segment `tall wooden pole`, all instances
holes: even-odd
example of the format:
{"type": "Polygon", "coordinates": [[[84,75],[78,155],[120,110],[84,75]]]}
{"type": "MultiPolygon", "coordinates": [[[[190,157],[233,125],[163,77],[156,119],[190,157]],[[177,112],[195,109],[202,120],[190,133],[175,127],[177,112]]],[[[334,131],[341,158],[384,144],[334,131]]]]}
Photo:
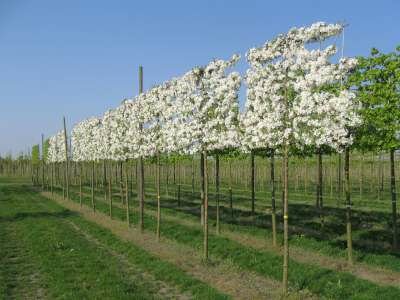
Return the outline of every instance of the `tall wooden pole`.
{"type": "MultiPolygon", "coordinates": [[[[139,208],[139,223],[140,231],[143,232],[144,228],[144,173],[143,158],[140,156],[138,160],[139,166],[139,178],[138,182],[139,184],[138,188],[139,208]]],[[[139,94],[143,94],[143,67],[139,65],[139,94]]],[[[142,134],[143,124],[140,124],[139,127],[140,134],[142,134]]]]}
{"type": "Polygon", "coordinates": [[[44,179],[45,177],[44,172],[45,174],[44,169],[44,157],[45,159],[44,152],[44,136],[42,133],[41,138],[41,144],[42,152],[41,150],[42,154],[41,152],[42,156],[41,159],[42,175],[42,190],[44,190],[44,184],[45,186],[44,179]]]}
{"type": "Polygon", "coordinates": [[[65,175],[66,193],[66,198],[69,199],[69,163],[68,148],[68,144],[66,127],[65,115],[63,118],[64,136],[65,154],[65,175]]]}

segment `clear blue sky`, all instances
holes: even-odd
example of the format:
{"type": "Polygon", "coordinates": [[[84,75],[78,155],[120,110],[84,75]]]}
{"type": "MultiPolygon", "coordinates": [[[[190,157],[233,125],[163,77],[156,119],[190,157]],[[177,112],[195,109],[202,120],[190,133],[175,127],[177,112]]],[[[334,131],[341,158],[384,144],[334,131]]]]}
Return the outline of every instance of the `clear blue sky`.
{"type": "Polygon", "coordinates": [[[89,116],[100,115],[107,109],[118,105],[123,98],[134,96],[138,92],[137,69],[139,64],[144,65],[144,82],[146,88],[183,73],[196,65],[202,65],[214,58],[228,58],[234,53],[244,54],[248,48],[260,45],[277,34],[286,31],[291,27],[307,25],[316,21],[346,21],[350,25],[346,30],[345,56],[368,55],[370,47],[377,47],[384,51],[392,51],[400,42],[400,1],[393,0],[325,1],[284,1],[186,0],[153,1],[149,0],[135,1],[68,0],[63,1],[47,0],[0,0],[0,153],[26,151],[33,143],[39,143],[41,132],[48,136],[61,128],[62,116],[66,115],[69,126],[74,123],[89,116]]]}

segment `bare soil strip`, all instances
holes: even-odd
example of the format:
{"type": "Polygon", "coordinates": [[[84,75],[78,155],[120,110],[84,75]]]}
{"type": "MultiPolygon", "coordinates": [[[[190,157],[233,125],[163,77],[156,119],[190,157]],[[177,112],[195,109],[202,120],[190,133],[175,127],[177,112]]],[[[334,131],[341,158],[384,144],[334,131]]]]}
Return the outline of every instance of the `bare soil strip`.
{"type": "Polygon", "coordinates": [[[37,271],[35,266],[29,260],[28,250],[22,247],[19,244],[20,237],[18,235],[17,230],[13,224],[9,223],[6,226],[8,236],[11,242],[0,245],[0,247],[4,247],[4,253],[11,255],[7,257],[3,257],[3,263],[0,258],[0,266],[5,268],[8,263],[8,268],[12,270],[14,269],[19,271],[13,272],[11,276],[7,279],[7,283],[10,288],[8,296],[12,299],[47,299],[47,292],[40,284],[42,280],[41,274],[37,271]]]}
{"type": "MultiPolygon", "coordinates": [[[[307,251],[298,247],[290,247],[290,255],[291,259],[303,263],[317,265],[331,270],[347,272],[362,279],[367,280],[382,286],[400,286],[400,273],[390,270],[378,267],[357,263],[349,267],[345,259],[330,257],[311,250],[307,251]]],[[[282,253],[280,248],[273,247],[272,241],[266,237],[265,239],[258,238],[245,233],[239,233],[232,231],[227,228],[223,228],[220,233],[220,235],[235,241],[245,246],[251,247],[258,250],[278,253],[282,253]]],[[[194,221],[166,214],[162,214],[162,218],[186,226],[194,228],[199,228],[199,222],[194,222],[194,221]]],[[[147,210],[146,214],[156,217],[156,212],[154,211],[147,210]]],[[[114,202],[113,205],[120,208],[125,208],[122,204],[114,202]]]]}
{"type": "MultiPolygon", "coordinates": [[[[238,269],[236,266],[223,261],[219,261],[212,256],[210,264],[203,264],[200,255],[200,251],[164,238],[159,242],[156,241],[155,234],[147,232],[141,233],[135,228],[128,228],[125,222],[117,220],[112,220],[106,215],[99,212],[93,213],[91,209],[84,206],[81,208],[79,204],[72,201],[64,200],[60,196],[56,195],[51,196],[49,192],[42,192],[44,196],[55,201],[62,206],[70,210],[78,212],[87,219],[97,224],[110,230],[116,235],[123,239],[131,242],[156,256],[177,266],[192,276],[229,295],[236,299],[280,299],[282,288],[280,282],[272,279],[263,277],[251,272],[238,269]]],[[[297,299],[305,299],[316,298],[307,294],[301,294],[291,295],[297,299]]]]}
{"type": "MultiPolygon", "coordinates": [[[[290,247],[290,257],[294,260],[303,263],[321,266],[328,269],[350,273],[358,277],[372,282],[382,286],[388,285],[397,287],[400,286],[400,274],[397,272],[377,267],[370,266],[365,264],[354,264],[351,268],[347,263],[345,259],[335,258],[320,254],[314,251],[309,251],[296,247],[290,247]]],[[[280,248],[273,247],[272,240],[267,238],[263,239],[244,233],[240,233],[234,232],[224,227],[221,231],[220,235],[240,243],[240,244],[257,249],[257,250],[280,253],[282,252],[280,248]]],[[[163,214],[162,218],[187,226],[198,227],[199,224],[190,220],[163,214]]],[[[147,211],[148,214],[156,215],[156,213],[147,211]]]]}
{"type": "Polygon", "coordinates": [[[66,221],[75,231],[81,234],[90,242],[96,245],[96,247],[100,248],[106,251],[115,258],[117,258],[120,264],[120,271],[124,274],[131,280],[137,282],[139,285],[141,281],[145,281],[152,284],[154,291],[157,291],[156,295],[161,299],[174,299],[185,300],[194,298],[190,293],[181,293],[178,288],[172,286],[162,281],[158,280],[151,274],[142,270],[136,265],[129,262],[128,258],[124,255],[113,250],[80,227],[72,221],[66,221]]]}

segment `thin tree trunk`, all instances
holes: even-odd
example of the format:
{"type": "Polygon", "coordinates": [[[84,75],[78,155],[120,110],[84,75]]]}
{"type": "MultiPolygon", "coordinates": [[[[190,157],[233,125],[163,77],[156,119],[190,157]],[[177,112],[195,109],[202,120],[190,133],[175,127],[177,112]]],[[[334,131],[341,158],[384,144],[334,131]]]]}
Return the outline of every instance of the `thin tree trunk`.
{"type": "Polygon", "coordinates": [[[205,165],[204,160],[204,154],[202,151],[201,156],[200,168],[201,186],[201,192],[200,190],[201,198],[201,225],[204,225],[204,198],[205,190],[204,192],[205,187],[205,183],[204,168],[205,165]]]}
{"type": "Polygon", "coordinates": [[[273,246],[275,247],[277,246],[277,242],[276,221],[276,212],[275,191],[275,155],[274,151],[272,151],[270,161],[270,170],[271,190],[271,212],[272,230],[273,246]]]}
{"type": "Polygon", "coordinates": [[[139,177],[138,184],[139,182],[138,188],[139,208],[139,227],[141,232],[145,231],[144,230],[144,170],[143,159],[141,156],[139,159],[139,177]]]}
{"type": "Polygon", "coordinates": [[[124,202],[124,197],[123,180],[123,164],[122,160],[119,164],[119,179],[120,179],[119,181],[120,185],[119,183],[120,189],[120,197],[121,203],[122,205],[126,204],[124,202]]]}
{"type": "Polygon", "coordinates": [[[54,184],[54,163],[51,163],[51,193],[53,196],[54,190],[53,191],[54,186],[53,188],[54,184]]]}
{"type": "Polygon", "coordinates": [[[104,197],[104,201],[107,202],[107,181],[106,166],[106,162],[107,161],[103,160],[103,185],[104,197]]]}
{"type": "Polygon", "coordinates": [[[216,194],[216,233],[219,234],[220,232],[220,175],[219,173],[220,169],[219,154],[216,154],[215,157],[215,174],[216,194]]]}
{"type": "Polygon", "coordinates": [[[232,161],[233,160],[229,159],[229,198],[230,208],[231,216],[232,220],[234,216],[233,209],[233,202],[232,185],[232,161]]]}
{"type": "Polygon", "coordinates": [[[191,179],[192,197],[194,197],[195,183],[195,176],[194,178],[195,172],[194,174],[195,170],[194,161],[194,156],[192,157],[191,172],[191,179]]]}
{"type": "MultiPolygon", "coordinates": [[[[126,219],[128,227],[130,227],[130,215],[129,198],[129,193],[128,176],[128,165],[126,161],[125,166],[125,193],[126,211],[126,219]]],[[[121,167],[122,169],[122,165],[121,163],[121,167]]]]}
{"type": "Polygon", "coordinates": [[[337,184],[338,188],[337,193],[337,207],[339,207],[341,203],[342,182],[342,157],[341,153],[338,153],[338,161],[337,178],[337,184]]]}
{"type": "Polygon", "coordinates": [[[83,173],[82,175],[83,170],[82,166],[82,162],[80,162],[79,165],[80,165],[79,180],[79,197],[80,207],[82,207],[82,177],[83,173]]]}
{"type": "Polygon", "coordinates": [[[393,244],[392,246],[394,250],[398,250],[397,231],[397,213],[396,192],[396,188],[395,167],[395,160],[394,156],[395,150],[391,148],[390,153],[390,173],[391,181],[390,179],[391,192],[392,212],[393,240],[393,244]]]}
{"type": "Polygon", "coordinates": [[[251,165],[251,212],[254,217],[255,209],[255,160],[255,156],[253,151],[252,150],[250,155],[251,165]]]}
{"type": "Polygon", "coordinates": [[[283,248],[283,294],[287,296],[288,290],[288,275],[289,253],[289,242],[288,238],[289,234],[288,229],[288,145],[285,144],[284,149],[284,187],[284,198],[283,215],[284,213],[283,219],[284,225],[283,248]]]}
{"type": "Polygon", "coordinates": [[[346,147],[345,152],[345,183],[346,205],[346,222],[347,244],[348,264],[353,266],[352,245],[352,230],[351,217],[352,213],[351,208],[350,182],[349,170],[350,164],[349,152],[350,152],[348,147],[346,147]]]}
{"type": "Polygon", "coordinates": [[[109,205],[109,215],[112,220],[113,217],[113,205],[112,188],[112,166],[113,165],[109,164],[109,170],[108,183],[108,187],[109,205]]]}
{"type": "Polygon", "coordinates": [[[320,219],[320,224],[323,229],[324,226],[323,205],[323,195],[322,197],[323,189],[323,178],[322,159],[322,152],[320,148],[318,150],[318,180],[317,191],[318,189],[317,196],[317,207],[319,211],[320,219]]]}
{"type": "Polygon", "coordinates": [[[179,208],[181,205],[181,165],[179,160],[175,168],[176,171],[176,168],[177,166],[178,176],[177,193],[177,199],[179,208]]]}
{"type": "Polygon", "coordinates": [[[204,174],[204,233],[203,250],[203,254],[204,260],[208,261],[208,184],[207,163],[207,152],[205,149],[203,152],[203,162],[204,168],[203,166],[204,174]]]}
{"type": "Polygon", "coordinates": [[[157,162],[156,179],[157,197],[157,231],[156,233],[157,237],[157,241],[160,241],[160,236],[161,216],[161,212],[160,193],[160,154],[161,153],[157,152],[157,162]]]}
{"type": "Polygon", "coordinates": [[[95,207],[94,190],[94,184],[95,168],[95,163],[93,160],[92,165],[91,182],[91,200],[92,204],[93,212],[95,212],[95,207]]]}
{"type": "Polygon", "coordinates": [[[65,157],[65,174],[66,192],[66,196],[68,200],[69,198],[69,166],[68,149],[67,134],[66,130],[66,126],[65,117],[63,119],[64,131],[65,157]]]}

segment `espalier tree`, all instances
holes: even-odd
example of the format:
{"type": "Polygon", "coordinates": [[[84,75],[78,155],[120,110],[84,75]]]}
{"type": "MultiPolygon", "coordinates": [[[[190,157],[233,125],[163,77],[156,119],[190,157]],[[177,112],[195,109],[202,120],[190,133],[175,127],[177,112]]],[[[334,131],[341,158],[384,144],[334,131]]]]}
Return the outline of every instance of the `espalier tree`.
{"type": "Polygon", "coordinates": [[[286,34],[282,34],[258,48],[253,48],[246,54],[250,67],[247,72],[246,82],[248,86],[246,104],[246,111],[242,117],[243,139],[244,147],[251,149],[273,149],[281,153],[283,157],[284,200],[283,211],[284,234],[283,241],[283,293],[287,294],[288,284],[289,243],[288,216],[288,169],[289,151],[292,146],[300,148],[310,146],[321,148],[325,146],[341,151],[345,147],[353,142],[348,128],[352,128],[360,122],[355,110],[354,100],[355,94],[345,89],[333,91],[324,87],[337,84],[356,64],[356,59],[343,59],[337,64],[331,62],[331,58],[336,52],[336,48],[332,45],[322,49],[312,49],[313,44],[321,42],[342,32],[343,28],[342,24],[328,24],[319,22],[307,27],[293,28],[286,34]]]}
{"type": "Polygon", "coordinates": [[[380,52],[376,48],[372,48],[370,56],[357,58],[359,63],[356,70],[349,79],[348,85],[356,89],[358,99],[361,103],[360,115],[362,116],[363,122],[358,131],[357,138],[357,146],[363,150],[384,151],[389,151],[390,155],[390,181],[391,191],[392,213],[393,248],[397,250],[398,246],[397,217],[395,175],[395,152],[400,146],[400,46],[397,46],[396,51],[385,54],[380,52]]]}

